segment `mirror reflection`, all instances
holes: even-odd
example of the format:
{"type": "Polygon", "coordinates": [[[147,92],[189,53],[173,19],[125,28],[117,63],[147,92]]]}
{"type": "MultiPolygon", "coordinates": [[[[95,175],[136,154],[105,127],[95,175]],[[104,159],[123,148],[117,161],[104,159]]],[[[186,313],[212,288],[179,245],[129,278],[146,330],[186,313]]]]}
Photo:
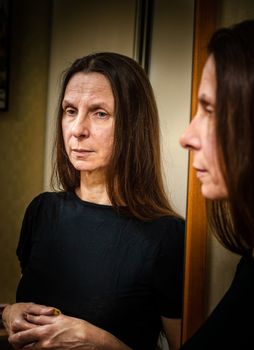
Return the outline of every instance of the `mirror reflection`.
{"type": "MultiPolygon", "coordinates": [[[[3,210],[6,214],[2,223],[1,238],[6,248],[6,255],[1,256],[7,267],[2,273],[1,302],[14,302],[17,282],[20,274],[15,252],[22,218],[27,205],[35,195],[49,188],[51,165],[50,155],[52,144],[55,112],[56,108],[60,74],[74,59],[90,52],[103,50],[119,52],[132,57],[134,44],[135,31],[136,1],[125,3],[108,2],[106,11],[111,16],[105,16],[105,10],[96,2],[85,4],[81,1],[75,1],[75,6],[67,1],[46,2],[38,6],[27,4],[27,8],[14,1],[13,8],[13,22],[21,29],[19,38],[13,34],[11,41],[15,55],[11,56],[10,109],[6,112],[2,130],[3,156],[6,172],[2,172],[2,183],[10,184],[4,193],[3,210]],[[7,142],[7,132],[11,122],[12,139],[7,142]],[[20,22],[20,13],[24,14],[25,21],[20,22]],[[91,13],[96,13],[96,19],[92,18],[91,13]],[[38,14],[32,18],[31,12],[38,14]],[[6,147],[11,142],[12,147],[6,147]]],[[[162,1],[156,1],[154,7],[154,22],[152,41],[150,76],[158,104],[161,121],[163,158],[165,177],[167,181],[167,191],[175,210],[185,217],[187,170],[187,158],[178,144],[178,127],[188,123],[189,113],[192,45],[193,3],[184,2],[178,5],[169,5],[162,1]],[[168,90],[173,83],[176,88],[172,90],[172,97],[168,100],[168,90]],[[169,21],[165,14],[182,19],[169,21]],[[182,91],[181,100],[177,99],[177,88],[182,91]],[[175,63],[178,72],[167,68],[175,63]],[[167,43],[167,30],[173,38],[167,43]],[[174,32],[180,33],[177,41],[174,32]],[[163,46],[166,51],[160,53],[163,46]],[[162,44],[158,45],[159,36],[162,44]],[[182,116],[187,116],[184,122],[182,116]]]]}
{"type": "Polygon", "coordinates": [[[48,349],[66,349],[90,346],[108,349],[155,349],[162,328],[172,349],[178,349],[180,345],[181,325],[185,222],[175,213],[165,195],[161,173],[159,143],[159,119],[151,86],[142,68],[132,58],[112,52],[100,52],[76,59],[68,69],[63,78],[59,99],[55,137],[55,161],[53,165],[53,192],[45,192],[35,197],[27,208],[23,222],[17,252],[22,272],[16,295],[17,303],[7,305],[3,312],[3,322],[9,335],[9,341],[16,349],[29,346],[31,350],[41,348],[47,344],[48,349]]]}

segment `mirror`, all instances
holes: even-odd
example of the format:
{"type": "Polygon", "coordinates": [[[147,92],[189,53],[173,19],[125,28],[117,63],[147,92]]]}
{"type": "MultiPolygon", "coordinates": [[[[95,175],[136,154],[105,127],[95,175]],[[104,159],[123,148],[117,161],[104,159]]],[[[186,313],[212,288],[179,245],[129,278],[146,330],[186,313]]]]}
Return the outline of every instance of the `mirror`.
{"type": "MultiPolygon", "coordinates": [[[[1,250],[0,259],[1,268],[0,303],[15,301],[15,291],[20,272],[15,252],[24,211],[31,199],[39,193],[47,189],[50,171],[50,150],[52,143],[52,127],[55,113],[59,75],[76,57],[85,55],[93,51],[116,51],[134,57],[135,41],[137,0],[122,1],[112,0],[105,2],[100,1],[66,0],[48,0],[41,2],[12,0],[11,21],[13,27],[11,40],[10,73],[9,86],[10,90],[9,109],[5,112],[1,112],[0,119],[1,166],[0,179],[2,186],[1,200],[0,241],[1,250]]],[[[187,152],[181,149],[178,140],[179,134],[188,124],[190,109],[194,0],[181,0],[176,3],[165,0],[154,0],[154,21],[151,41],[150,64],[150,76],[155,92],[161,117],[162,144],[165,176],[170,197],[177,211],[185,217],[186,208],[187,168],[187,152]]]]}
{"type": "MultiPolygon", "coordinates": [[[[25,208],[34,196],[48,188],[50,169],[50,150],[52,143],[52,129],[57,100],[57,92],[60,73],[77,57],[96,51],[116,51],[131,56],[135,53],[136,12],[137,0],[122,1],[112,0],[103,3],[99,0],[89,1],[77,0],[45,1],[37,3],[32,1],[21,2],[17,0],[12,0],[11,18],[13,27],[11,40],[10,75],[10,97],[9,110],[0,114],[1,171],[0,176],[2,187],[1,199],[0,242],[2,249],[0,256],[1,271],[0,294],[0,303],[15,301],[15,291],[20,272],[15,252],[22,220],[25,208]]],[[[150,66],[149,74],[155,93],[161,118],[162,146],[165,176],[170,197],[177,211],[185,218],[186,206],[187,172],[188,155],[180,146],[178,141],[179,135],[189,122],[191,88],[194,0],[183,0],[176,2],[165,0],[154,0],[153,30],[151,37],[150,66]]]]}
{"type": "MultiPolygon", "coordinates": [[[[0,116],[0,135],[2,167],[0,178],[2,185],[1,201],[0,240],[1,253],[0,258],[1,269],[0,276],[0,303],[15,301],[15,291],[20,272],[15,252],[21,224],[25,208],[34,196],[48,188],[50,169],[50,150],[52,142],[52,128],[57,100],[57,92],[60,73],[77,57],[99,50],[116,51],[134,57],[134,42],[136,27],[136,0],[125,1],[109,0],[103,4],[100,0],[89,1],[49,0],[37,3],[33,1],[20,2],[19,0],[13,0],[11,15],[13,27],[11,41],[10,74],[10,99],[9,110],[0,116]],[[90,16],[95,13],[97,17],[90,16]]],[[[190,114],[194,1],[186,0],[175,2],[164,0],[155,0],[149,74],[155,93],[161,118],[162,144],[165,175],[170,196],[177,211],[184,217],[186,210],[187,168],[188,155],[179,145],[178,138],[188,123],[190,114]]]]}

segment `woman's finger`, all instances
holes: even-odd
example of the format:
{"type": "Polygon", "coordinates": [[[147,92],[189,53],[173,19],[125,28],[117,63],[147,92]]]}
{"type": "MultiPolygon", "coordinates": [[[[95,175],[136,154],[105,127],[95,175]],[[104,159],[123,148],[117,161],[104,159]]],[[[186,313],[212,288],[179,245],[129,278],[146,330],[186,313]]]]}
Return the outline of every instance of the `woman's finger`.
{"type": "Polygon", "coordinates": [[[24,319],[17,319],[19,318],[15,319],[12,323],[12,332],[16,333],[16,332],[30,329],[34,327],[36,327],[37,326],[33,324],[24,319]]]}
{"type": "Polygon", "coordinates": [[[53,323],[56,316],[51,316],[39,315],[25,314],[24,317],[27,321],[35,325],[44,325],[53,323]]]}
{"type": "Polygon", "coordinates": [[[37,343],[35,342],[31,342],[33,343],[30,343],[21,348],[20,350],[27,349],[34,350],[34,346],[35,347],[37,343]]]}
{"type": "Polygon", "coordinates": [[[59,311],[61,310],[55,309],[57,308],[42,305],[38,304],[29,303],[28,307],[26,308],[26,312],[30,314],[39,315],[48,315],[48,316],[52,315],[56,315],[62,312],[59,311]]]}
{"type": "Polygon", "coordinates": [[[37,335],[34,328],[31,333],[31,330],[27,330],[16,333],[9,336],[8,340],[11,345],[16,349],[21,349],[27,345],[28,345],[37,341],[37,335]]]}

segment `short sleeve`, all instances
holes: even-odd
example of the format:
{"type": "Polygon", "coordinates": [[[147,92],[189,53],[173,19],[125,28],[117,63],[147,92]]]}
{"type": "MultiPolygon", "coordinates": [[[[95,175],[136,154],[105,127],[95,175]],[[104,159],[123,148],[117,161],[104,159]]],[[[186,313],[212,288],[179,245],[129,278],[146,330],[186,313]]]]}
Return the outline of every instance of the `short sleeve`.
{"type": "Polygon", "coordinates": [[[185,224],[183,220],[178,219],[174,219],[168,223],[168,227],[162,241],[155,264],[155,273],[154,278],[155,284],[155,288],[160,315],[169,318],[182,318],[183,288],[183,279],[184,257],[184,240],[185,224]]]}
{"type": "Polygon", "coordinates": [[[18,257],[19,260],[22,273],[26,266],[28,262],[30,255],[32,243],[33,234],[33,230],[35,226],[41,200],[41,195],[40,195],[36,197],[35,197],[26,209],[21,228],[19,240],[17,247],[16,253],[18,257]]]}

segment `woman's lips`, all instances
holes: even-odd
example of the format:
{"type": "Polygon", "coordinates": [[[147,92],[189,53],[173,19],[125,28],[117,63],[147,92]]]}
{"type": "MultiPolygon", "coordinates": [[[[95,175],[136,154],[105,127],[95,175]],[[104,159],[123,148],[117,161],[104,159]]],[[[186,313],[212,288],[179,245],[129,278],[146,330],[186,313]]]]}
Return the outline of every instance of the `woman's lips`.
{"type": "Polygon", "coordinates": [[[207,170],[203,169],[199,169],[195,168],[196,172],[196,175],[198,179],[200,179],[207,174],[207,170]]]}
{"type": "Polygon", "coordinates": [[[88,156],[94,152],[95,151],[84,149],[72,149],[71,151],[74,156],[78,157],[83,158],[87,156],[88,156]]]}
{"type": "Polygon", "coordinates": [[[93,152],[92,150],[84,149],[72,149],[72,152],[82,153],[93,152]]]}

